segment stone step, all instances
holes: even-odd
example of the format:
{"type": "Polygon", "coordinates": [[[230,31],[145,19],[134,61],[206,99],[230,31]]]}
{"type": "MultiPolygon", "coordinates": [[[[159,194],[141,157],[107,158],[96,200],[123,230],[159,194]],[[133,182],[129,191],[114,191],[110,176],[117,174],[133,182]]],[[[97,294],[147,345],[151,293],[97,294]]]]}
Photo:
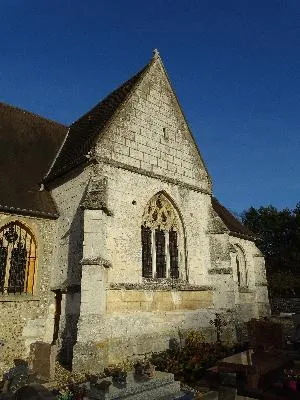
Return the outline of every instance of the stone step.
{"type": "Polygon", "coordinates": [[[174,381],[174,383],[165,385],[138,393],[129,395],[124,397],[110,397],[104,399],[115,400],[123,399],[130,400],[175,400],[180,399],[180,390],[178,390],[178,385],[177,386],[174,381]]]}

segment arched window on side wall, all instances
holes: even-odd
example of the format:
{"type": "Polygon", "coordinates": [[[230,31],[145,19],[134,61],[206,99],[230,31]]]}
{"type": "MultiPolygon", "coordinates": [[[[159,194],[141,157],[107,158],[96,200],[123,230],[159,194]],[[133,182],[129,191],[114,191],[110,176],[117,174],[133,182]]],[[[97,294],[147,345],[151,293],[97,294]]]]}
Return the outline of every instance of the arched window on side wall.
{"type": "Polygon", "coordinates": [[[36,243],[33,235],[28,228],[16,221],[8,224],[1,228],[0,229],[0,293],[33,293],[34,283],[35,283],[36,255],[36,243]]]}
{"type": "Polygon", "coordinates": [[[142,276],[146,278],[166,278],[177,279],[180,277],[179,254],[180,240],[183,244],[183,237],[181,224],[177,213],[173,206],[163,193],[157,193],[148,203],[145,209],[141,228],[142,250],[142,276]]]}
{"type": "Polygon", "coordinates": [[[236,253],[236,263],[237,277],[239,286],[243,287],[247,287],[248,285],[248,277],[246,260],[244,252],[240,246],[236,244],[234,247],[235,247],[236,253]]]}

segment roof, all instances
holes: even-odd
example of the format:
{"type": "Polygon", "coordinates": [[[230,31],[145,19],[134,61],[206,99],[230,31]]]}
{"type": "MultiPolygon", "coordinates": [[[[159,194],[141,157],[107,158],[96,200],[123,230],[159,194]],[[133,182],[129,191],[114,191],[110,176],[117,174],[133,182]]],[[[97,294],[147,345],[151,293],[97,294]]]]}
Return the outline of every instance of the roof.
{"type": "Polygon", "coordinates": [[[125,100],[135,86],[140,80],[144,73],[150,65],[149,62],[145,67],[115,90],[89,111],[77,120],[70,126],[68,134],[64,143],[51,169],[45,178],[46,183],[64,174],[79,165],[87,161],[86,156],[91,149],[95,139],[100,132],[111,119],[119,107],[125,100]]]}
{"type": "Polygon", "coordinates": [[[229,230],[231,235],[236,236],[247,239],[253,240],[257,239],[256,238],[253,232],[251,231],[244,225],[227,209],[219,202],[216,198],[212,197],[212,205],[215,212],[217,213],[224,223],[229,230]]]}
{"type": "Polygon", "coordinates": [[[29,112],[0,102],[0,210],[10,212],[24,213],[28,215],[32,215],[53,217],[57,216],[55,205],[49,192],[39,190],[39,185],[50,166],[67,132],[67,127],[53,121],[51,121],[29,112]]]}

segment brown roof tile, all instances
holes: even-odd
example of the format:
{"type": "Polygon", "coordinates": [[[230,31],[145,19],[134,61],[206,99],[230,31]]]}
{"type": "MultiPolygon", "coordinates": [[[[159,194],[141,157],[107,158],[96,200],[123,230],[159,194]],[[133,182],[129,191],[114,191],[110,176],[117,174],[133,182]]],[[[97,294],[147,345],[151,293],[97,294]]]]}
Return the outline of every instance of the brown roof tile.
{"type": "Polygon", "coordinates": [[[245,226],[227,209],[219,202],[216,198],[212,197],[212,205],[214,210],[219,216],[222,220],[233,236],[243,237],[247,239],[254,240],[256,238],[253,232],[251,231],[245,226]]]}
{"type": "Polygon", "coordinates": [[[73,168],[87,161],[86,155],[91,149],[95,139],[97,136],[114,115],[118,108],[124,101],[145,72],[148,68],[150,64],[147,64],[144,68],[114,91],[106,97],[92,109],[77,120],[70,126],[68,134],[60,152],[56,160],[49,173],[45,178],[45,182],[48,182],[64,174],[73,168]]]}
{"type": "Polygon", "coordinates": [[[39,185],[50,166],[53,159],[60,146],[67,131],[65,126],[12,106],[0,102],[0,210],[11,212],[30,214],[34,215],[55,217],[57,213],[54,203],[50,195],[47,191],[39,191],[39,185]]]}

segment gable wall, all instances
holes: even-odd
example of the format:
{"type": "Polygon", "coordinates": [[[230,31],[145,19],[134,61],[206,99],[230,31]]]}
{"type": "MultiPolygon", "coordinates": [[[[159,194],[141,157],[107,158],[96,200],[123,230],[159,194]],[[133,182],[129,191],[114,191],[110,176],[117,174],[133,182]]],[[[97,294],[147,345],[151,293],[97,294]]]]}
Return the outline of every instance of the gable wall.
{"type": "Polygon", "coordinates": [[[179,109],[178,104],[165,75],[160,60],[156,60],[137,87],[133,91],[132,95],[116,115],[113,121],[100,136],[96,148],[96,152],[98,157],[128,165],[152,173],[178,180],[210,191],[210,185],[208,176],[189,131],[186,123],[179,109]]]}

